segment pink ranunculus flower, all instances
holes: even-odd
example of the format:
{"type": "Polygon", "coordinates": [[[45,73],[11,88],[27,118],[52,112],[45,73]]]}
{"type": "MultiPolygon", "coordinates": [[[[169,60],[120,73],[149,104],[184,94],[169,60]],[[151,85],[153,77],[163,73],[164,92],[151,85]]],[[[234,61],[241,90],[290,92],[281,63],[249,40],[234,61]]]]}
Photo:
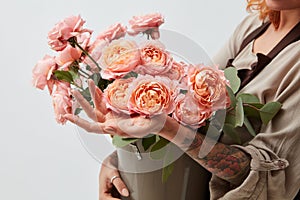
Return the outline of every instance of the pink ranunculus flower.
{"type": "Polygon", "coordinates": [[[67,46],[68,42],[67,40],[72,37],[76,36],[76,37],[86,32],[90,34],[92,33],[92,31],[87,29],[83,29],[83,26],[85,22],[81,17],[80,15],[78,16],[72,16],[68,17],[56,24],[54,28],[48,33],[48,43],[49,45],[53,50],[60,51],[64,49],[67,46]]]}
{"type": "MultiPolygon", "coordinates": [[[[107,40],[97,39],[88,47],[88,52],[93,59],[98,63],[100,62],[100,57],[101,59],[102,52],[105,46],[106,46],[110,43],[107,40]]],[[[96,73],[100,71],[99,70],[96,65],[90,58],[86,56],[83,61],[83,62],[91,67],[91,71],[96,73]]]]}
{"type": "Polygon", "coordinates": [[[140,55],[137,44],[134,41],[122,39],[117,39],[119,40],[113,40],[108,46],[104,47],[99,63],[101,68],[102,68],[101,73],[102,78],[107,79],[113,79],[123,77],[123,76],[136,68],[136,66],[140,64],[140,55]]]}
{"type": "Polygon", "coordinates": [[[223,71],[213,67],[201,65],[194,67],[190,67],[188,72],[189,78],[189,85],[194,96],[198,101],[202,107],[210,108],[214,111],[221,109],[225,109],[228,105],[228,96],[226,86],[229,84],[224,75],[223,71]]]}
{"type": "Polygon", "coordinates": [[[53,89],[52,98],[54,109],[55,114],[56,118],[56,121],[61,124],[65,124],[67,120],[64,117],[65,114],[71,114],[72,112],[72,101],[70,89],[70,84],[66,82],[60,81],[56,81],[56,82],[53,89]]]}
{"type": "Polygon", "coordinates": [[[159,75],[163,74],[167,72],[171,69],[173,60],[169,52],[166,51],[164,45],[160,42],[156,40],[154,41],[149,41],[140,46],[141,61],[141,65],[137,67],[135,71],[140,74],[159,75]]]}
{"type": "Polygon", "coordinates": [[[117,23],[111,26],[105,31],[99,34],[97,37],[98,40],[106,40],[110,42],[113,40],[118,39],[125,36],[126,34],[127,28],[121,24],[119,23],[117,23]]]}
{"type": "MultiPolygon", "coordinates": [[[[32,80],[33,86],[42,90],[46,87],[45,86],[50,84],[51,86],[51,82],[54,80],[51,80],[51,77],[53,73],[53,71],[57,69],[57,65],[54,57],[47,55],[42,59],[38,61],[38,62],[33,69],[32,72],[33,79],[32,80]]],[[[51,95],[51,91],[50,89],[50,93],[51,95]]]]}
{"type": "Polygon", "coordinates": [[[154,14],[149,14],[141,16],[134,16],[129,22],[129,23],[131,26],[131,30],[126,32],[128,33],[128,34],[133,36],[138,34],[141,33],[145,33],[151,36],[152,39],[159,39],[160,35],[159,34],[159,26],[164,23],[164,19],[162,15],[158,13],[152,13],[154,14]]]}
{"type": "Polygon", "coordinates": [[[130,114],[128,106],[128,102],[130,95],[129,91],[128,91],[130,83],[132,82],[134,78],[129,78],[127,79],[117,79],[112,83],[108,85],[104,92],[104,96],[106,103],[107,107],[115,112],[119,113],[122,112],[128,114],[130,114]]]}
{"type": "Polygon", "coordinates": [[[194,99],[192,95],[188,93],[188,94],[185,95],[181,94],[177,97],[176,102],[176,106],[172,116],[175,119],[179,122],[184,125],[187,125],[193,128],[198,128],[205,125],[206,120],[210,118],[212,114],[212,112],[208,109],[201,107],[201,106],[196,99],[194,99]]]}
{"type": "Polygon", "coordinates": [[[178,94],[176,86],[173,81],[165,77],[161,77],[157,76],[155,77],[148,75],[140,75],[134,80],[129,89],[130,98],[129,99],[129,109],[133,112],[141,114],[147,116],[151,116],[163,114],[168,114],[172,113],[175,107],[175,96],[178,94]]]}
{"type": "Polygon", "coordinates": [[[79,59],[81,56],[82,51],[77,48],[73,48],[71,45],[67,45],[67,46],[64,50],[60,51],[58,55],[55,59],[56,62],[59,66],[59,70],[68,70],[70,64],[79,59]]]}

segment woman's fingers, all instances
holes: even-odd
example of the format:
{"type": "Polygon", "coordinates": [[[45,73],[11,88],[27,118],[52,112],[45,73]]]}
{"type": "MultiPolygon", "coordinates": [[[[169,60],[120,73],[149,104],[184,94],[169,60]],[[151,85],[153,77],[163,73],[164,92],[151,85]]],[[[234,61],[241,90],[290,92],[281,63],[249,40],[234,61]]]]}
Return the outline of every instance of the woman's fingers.
{"type": "Polygon", "coordinates": [[[161,131],[165,125],[166,117],[166,115],[158,115],[150,118],[146,118],[141,116],[137,117],[132,117],[128,116],[128,118],[124,117],[121,119],[117,120],[118,124],[117,123],[118,128],[128,135],[132,137],[142,137],[150,133],[157,133],[161,131]]]}
{"type": "Polygon", "coordinates": [[[103,94],[101,90],[96,86],[93,80],[89,79],[88,82],[90,93],[94,103],[96,109],[100,111],[101,113],[105,115],[108,111],[106,106],[103,100],[103,94]]]}
{"type": "Polygon", "coordinates": [[[103,123],[95,122],[90,122],[79,117],[75,115],[71,114],[67,114],[63,116],[69,121],[75,124],[84,129],[88,132],[90,132],[102,134],[106,133],[108,134],[112,134],[110,133],[105,132],[105,127],[103,123]]]}
{"type": "Polygon", "coordinates": [[[79,91],[75,90],[72,93],[75,98],[82,108],[86,113],[88,117],[95,121],[97,121],[97,117],[95,112],[94,111],[94,110],[88,101],[83,97],[79,91]]]}
{"type": "Polygon", "coordinates": [[[121,195],[126,197],[129,196],[129,192],[125,184],[119,175],[115,175],[119,178],[115,178],[113,181],[113,184],[117,190],[121,195]]]}

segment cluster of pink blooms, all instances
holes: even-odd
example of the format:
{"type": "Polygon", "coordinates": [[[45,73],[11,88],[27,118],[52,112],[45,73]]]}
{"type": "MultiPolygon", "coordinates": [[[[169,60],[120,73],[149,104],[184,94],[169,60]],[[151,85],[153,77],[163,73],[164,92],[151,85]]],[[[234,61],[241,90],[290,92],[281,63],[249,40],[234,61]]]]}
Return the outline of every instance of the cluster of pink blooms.
{"type": "Polygon", "coordinates": [[[129,21],[130,29],[119,23],[113,25],[104,32],[98,35],[94,41],[90,41],[92,31],[83,28],[84,22],[80,16],[67,18],[55,26],[48,34],[50,48],[58,52],[57,56],[46,56],[33,68],[33,84],[38,88],[43,89],[47,86],[52,97],[57,121],[65,124],[64,114],[72,112],[72,100],[70,92],[71,87],[70,83],[56,79],[52,72],[57,70],[68,71],[70,66],[74,62],[90,66],[88,74],[99,73],[103,79],[114,80],[104,91],[104,99],[108,108],[117,113],[124,113],[129,115],[134,113],[149,117],[162,114],[172,115],[180,123],[194,127],[200,127],[211,117],[214,112],[220,109],[226,109],[229,105],[229,100],[226,88],[228,84],[223,72],[214,67],[188,64],[182,61],[176,61],[159,40],[159,27],[164,21],[162,15],[156,13],[142,16],[135,16],[129,21]],[[149,40],[139,43],[125,35],[134,36],[140,33],[147,34],[149,40]],[[69,38],[75,38],[80,48],[69,43],[69,38]],[[83,48],[94,60],[82,53],[83,48]]]}

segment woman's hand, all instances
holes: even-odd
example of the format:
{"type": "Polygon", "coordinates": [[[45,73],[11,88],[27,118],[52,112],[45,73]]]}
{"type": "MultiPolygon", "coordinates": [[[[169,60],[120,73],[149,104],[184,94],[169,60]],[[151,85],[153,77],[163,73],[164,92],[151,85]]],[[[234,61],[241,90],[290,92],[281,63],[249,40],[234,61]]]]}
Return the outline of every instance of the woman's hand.
{"type": "Polygon", "coordinates": [[[93,81],[89,80],[88,82],[90,91],[95,107],[94,109],[85,98],[81,95],[79,91],[73,91],[72,93],[75,98],[86,113],[89,118],[93,120],[93,122],[90,122],[75,115],[69,114],[63,116],[68,120],[89,132],[104,134],[119,135],[125,137],[135,137],[140,138],[145,136],[151,133],[157,133],[162,130],[165,124],[165,120],[167,119],[167,115],[161,115],[155,116],[151,118],[147,118],[143,116],[131,116],[124,114],[118,114],[108,110],[103,100],[103,95],[100,89],[96,87],[93,81]]]}
{"type": "Polygon", "coordinates": [[[115,151],[114,153],[107,157],[102,164],[99,176],[99,200],[115,200],[120,199],[120,195],[127,197],[129,194],[128,190],[125,184],[120,177],[119,171],[118,170],[116,166],[117,166],[117,156],[115,151]]]}

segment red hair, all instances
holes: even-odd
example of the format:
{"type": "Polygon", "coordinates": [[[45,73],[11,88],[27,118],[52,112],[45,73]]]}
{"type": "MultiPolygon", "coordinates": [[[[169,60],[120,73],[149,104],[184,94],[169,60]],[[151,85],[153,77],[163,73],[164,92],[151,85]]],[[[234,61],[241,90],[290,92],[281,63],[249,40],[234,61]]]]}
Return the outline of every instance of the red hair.
{"type": "Polygon", "coordinates": [[[247,0],[248,4],[247,6],[247,10],[251,12],[251,11],[258,10],[260,13],[260,19],[263,20],[267,18],[269,18],[269,19],[273,25],[274,25],[276,29],[279,27],[280,19],[280,11],[278,11],[270,10],[267,6],[265,2],[265,0],[247,0]]]}

